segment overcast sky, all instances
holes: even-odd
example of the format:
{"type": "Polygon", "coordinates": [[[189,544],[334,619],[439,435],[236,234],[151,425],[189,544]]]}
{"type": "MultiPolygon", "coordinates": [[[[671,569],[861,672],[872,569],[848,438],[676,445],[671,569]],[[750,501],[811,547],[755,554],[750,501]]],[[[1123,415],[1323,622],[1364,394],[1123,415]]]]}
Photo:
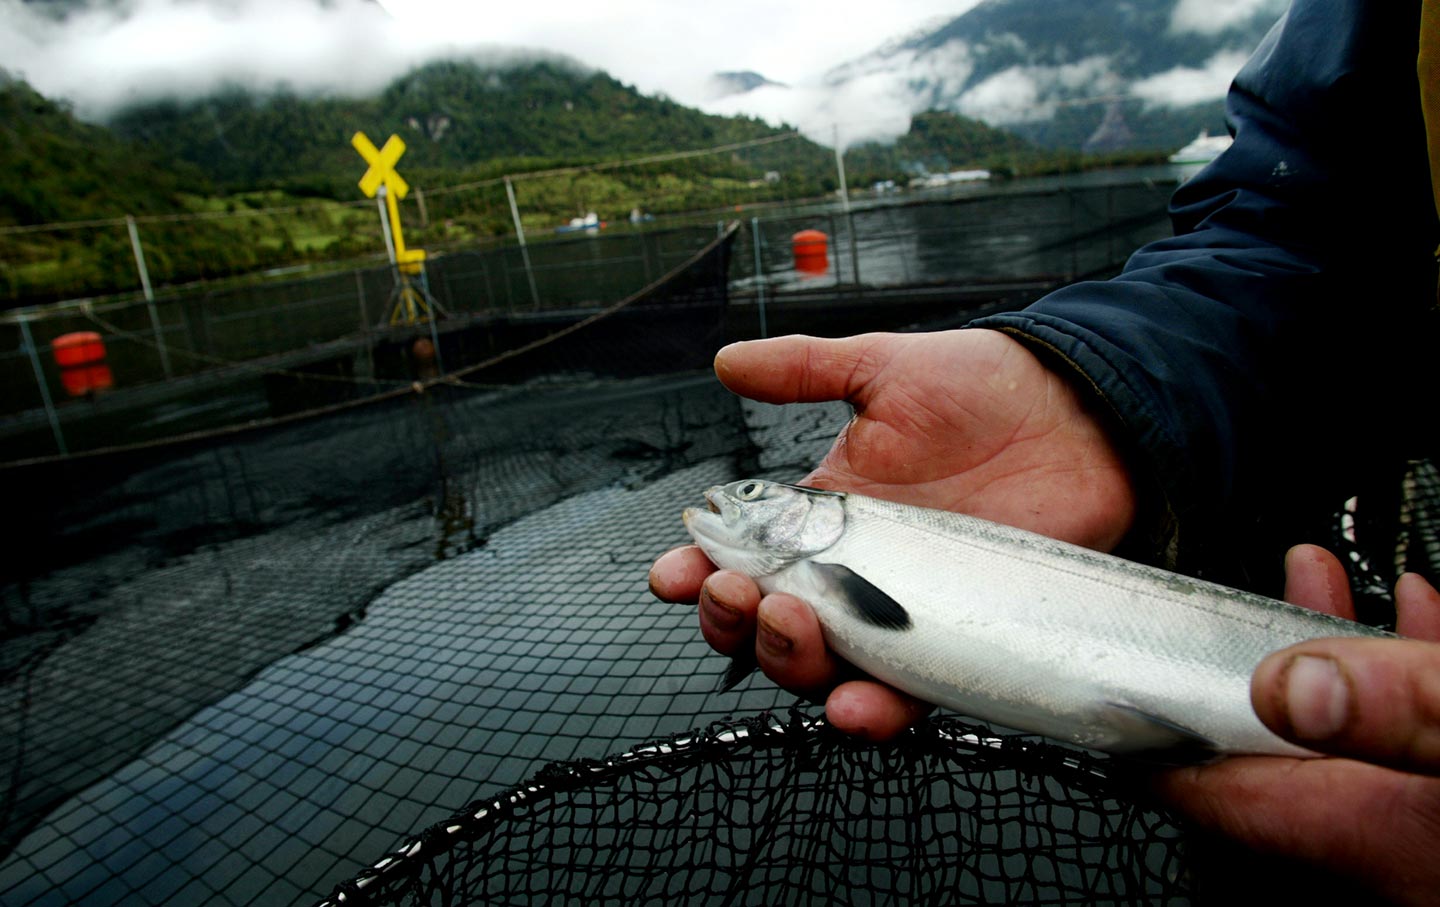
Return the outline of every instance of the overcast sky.
{"type": "MultiPolygon", "coordinates": [[[[798,124],[814,137],[829,143],[832,124],[839,124],[842,142],[904,132],[910,113],[903,75],[854,80],[838,93],[820,83],[826,71],[926,28],[935,28],[975,6],[979,0],[832,0],[824,5],[747,0],[703,4],[692,0],[332,0],[114,0],[58,23],[17,0],[0,0],[0,67],[22,76],[46,96],[69,99],[82,117],[98,120],[125,102],[157,96],[204,94],[227,82],[268,89],[282,83],[299,92],[370,93],[419,63],[444,55],[470,55],[501,47],[542,49],[566,54],[651,94],[660,92],[711,112],[752,114],[798,124]],[[708,99],[706,80],[724,70],[752,70],[792,87],[717,101],[708,99]]],[[[1134,87],[1139,96],[1190,102],[1220,95],[1244,55],[1228,55],[1203,70],[1177,71],[1134,87]]],[[[1265,0],[1179,0],[1175,27],[1203,31],[1243,14],[1265,0]]],[[[1071,75],[1058,72],[1008,73],[1009,82],[975,94],[977,104],[993,94],[1017,116],[1015,101],[1046,81],[1071,75]]],[[[982,105],[966,112],[1003,122],[982,105]]],[[[942,56],[923,61],[931,68],[951,66],[942,56]]]]}
{"type": "Polygon", "coordinates": [[[70,99],[82,115],[97,117],[130,99],[163,93],[205,91],[226,80],[270,86],[282,80],[301,90],[368,92],[436,54],[500,45],[547,49],[570,55],[648,93],[664,92],[685,103],[698,103],[704,98],[704,81],[716,71],[751,69],[781,82],[802,83],[897,36],[962,13],[977,0],[901,0],[884,8],[871,0],[832,0],[820,16],[813,5],[734,0],[721,4],[656,0],[527,0],[499,3],[452,0],[331,0],[323,6],[316,0],[128,0],[119,10],[95,10],[56,23],[17,0],[0,0],[0,66],[23,76],[43,94],[70,99]]]}

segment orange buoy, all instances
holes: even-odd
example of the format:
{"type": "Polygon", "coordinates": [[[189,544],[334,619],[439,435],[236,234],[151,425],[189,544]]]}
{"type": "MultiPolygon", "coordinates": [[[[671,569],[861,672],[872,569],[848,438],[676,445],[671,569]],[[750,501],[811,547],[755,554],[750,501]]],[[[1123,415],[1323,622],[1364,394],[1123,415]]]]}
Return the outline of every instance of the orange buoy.
{"type": "Polygon", "coordinates": [[[795,233],[792,237],[792,247],[795,263],[795,269],[805,274],[824,274],[828,269],[828,236],[823,232],[812,228],[795,233]]]}
{"type": "Polygon", "coordinates": [[[55,362],[60,367],[62,385],[71,396],[83,396],[110,389],[113,385],[113,376],[106,361],[106,348],[99,332],[84,331],[69,333],[55,338],[51,345],[55,362]]]}

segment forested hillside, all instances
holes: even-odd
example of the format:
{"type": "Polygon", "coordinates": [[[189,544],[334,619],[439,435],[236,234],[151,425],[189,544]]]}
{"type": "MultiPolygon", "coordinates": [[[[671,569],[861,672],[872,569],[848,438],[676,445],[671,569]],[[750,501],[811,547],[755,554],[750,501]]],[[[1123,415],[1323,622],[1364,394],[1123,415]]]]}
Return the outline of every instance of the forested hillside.
{"type": "Polygon", "coordinates": [[[197,168],[177,165],[114,136],[109,130],[80,122],[62,105],[44,98],[23,81],[0,73],[0,205],[0,224],[31,224],[63,219],[72,220],[112,217],[125,213],[142,214],[175,209],[181,191],[204,191],[207,184],[197,168]]]}
{"type": "MultiPolygon", "coordinates": [[[[195,101],[154,103],[129,109],[112,120],[115,133],[197,166],[222,186],[234,188],[303,184],[337,196],[338,184],[353,185],[357,158],[348,141],[357,129],[378,137],[399,133],[409,146],[404,164],[409,171],[463,173],[489,161],[506,160],[521,169],[736,143],[787,131],[750,118],[710,116],[667,99],[646,96],[600,72],[587,71],[572,61],[550,59],[501,69],[472,62],[437,62],[425,66],[394,82],[378,96],[364,99],[304,98],[285,93],[262,97],[240,91],[195,101]]],[[[823,151],[809,142],[750,158],[751,169],[814,164],[824,159],[823,151]]]]}
{"type": "Polygon", "coordinates": [[[947,111],[929,111],[912,116],[910,130],[892,144],[869,143],[849,149],[846,156],[847,168],[863,180],[895,178],[895,174],[913,176],[925,173],[942,173],[953,169],[979,167],[1001,168],[1009,165],[1017,154],[1028,151],[1031,146],[1011,134],[947,111]]]}
{"type": "MultiPolygon", "coordinates": [[[[820,197],[837,187],[832,151],[754,118],[710,116],[661,97],[651,97],[568,60],[531,60],[508,68],[445,61],[418,68],[372,98],[302,97],[288,91],[263,96],[236,90],[197,100],[154,102],[118,114],[108,128],[78,122],[65,106],[45,99],[19,80],[5,79],[0,95],[0,299],[13,304],[135,289],[135,264],[123,218],[138,217],[152,281],[162,285],[373,255],[380,246],[374,212],[355,186],[365,166],[349,142],[361,130],[378,142],[398,133],[409,145],[400,167],[411,186],[431,192],[427,209],[410,208],[406,234],[412,245],[438,251],[514,234],[513,220],[499,176],[514,176],[526,232],[544,236],[576,215],[595,210],[603,220],[626,220],[636,208],[646,214],[730,210],[741,204],[820,197]],[[587,165],[761,141],[738,150],[595,171],[587,165]],[[91,226],[17,230],[20,226],[99,221],[91,226]],[[576,166],[583,172],[525,180],[523,176],[576,166]]],[[[909,132],[893,145],[867,145],[846,152],[851,185],[961,167],[986,166],[1003,170],[1046,169],[1015,136],[948,112],[916,115],[909,132]]]]}
{"type": "MultiPolygon", "coordinates": [[[[435,63],[414,71],[372,99],[306,98],[283,92],[263,97],[238,90],[201,100],[152,103],[125,111],[106,128],[82,123],[62,104],[45,99],[22,81],[6,77],[0,88],[0,228],[165,215],[190,218],[141,223],[150,274],[156,285],[225,276],[304,262],[332,261],[376,250],[373,209],[352,206],[362,198],[355,184],[366,166],[350,145],[350,136],[363,130],[380,143],[393,132],[409,144],[401,169],[413,186],[438,188],[555,168],[736,143],[789,133],[754,119],[709,116],[666,99],[646,97],[600,73],[553,59],[500,70],[469,63],[435,63]]],[[[829,152],[798,137],[762,147],[631,169],[528,182],[521,190],[525,227],[545,232],[586,208],[617,220],[637,207],[660,213],[822,193],[836,187],[829,152]]],[[[135,264],[125,227],[58,227],[0,234],[0,299],[13,304],[135,288],[135,264]]],[[[415,225],[411,243],[452,244],[514,233],[502,188],[449,196],[435,206],[444,216],[415,225]]]]}

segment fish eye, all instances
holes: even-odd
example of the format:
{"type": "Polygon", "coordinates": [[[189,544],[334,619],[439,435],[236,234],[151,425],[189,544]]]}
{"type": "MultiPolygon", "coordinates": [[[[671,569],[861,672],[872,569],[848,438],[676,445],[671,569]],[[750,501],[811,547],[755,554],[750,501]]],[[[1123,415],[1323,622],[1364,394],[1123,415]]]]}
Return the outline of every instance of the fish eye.
{"type": "Polygon", "coordinates": [[[753,500],[760,496],[764,488],[764,483],[752,480],[744,483],[737,490],[737,496],[740,500],[747,501],[753,500]]]}

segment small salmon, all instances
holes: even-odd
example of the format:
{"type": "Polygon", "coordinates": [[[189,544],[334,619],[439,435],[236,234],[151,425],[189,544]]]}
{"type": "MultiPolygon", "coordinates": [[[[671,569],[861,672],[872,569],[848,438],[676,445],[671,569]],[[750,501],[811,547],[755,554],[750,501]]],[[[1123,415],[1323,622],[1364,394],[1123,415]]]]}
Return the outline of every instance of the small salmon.
{"type": "Polygon", "coordinates": [[[1255,716],[1249,697],[1250,675],[1267,654],[1307,639],[1338,636],[1389,637],[1393,634],[1268,598],[1175,574],[962,514],[897,504],[873,498],[751,479],[711,488],[704,494],[710,506],[685,510],[685,527],[715,565],[751,576],[765,593],[790,592],[813,606],[831,649],[868,674],[926,701],[987,721],[1094,749],[1164,762],[1192,762],[1235,753],[1315,755],[1274,735],[1255,716]]]}

